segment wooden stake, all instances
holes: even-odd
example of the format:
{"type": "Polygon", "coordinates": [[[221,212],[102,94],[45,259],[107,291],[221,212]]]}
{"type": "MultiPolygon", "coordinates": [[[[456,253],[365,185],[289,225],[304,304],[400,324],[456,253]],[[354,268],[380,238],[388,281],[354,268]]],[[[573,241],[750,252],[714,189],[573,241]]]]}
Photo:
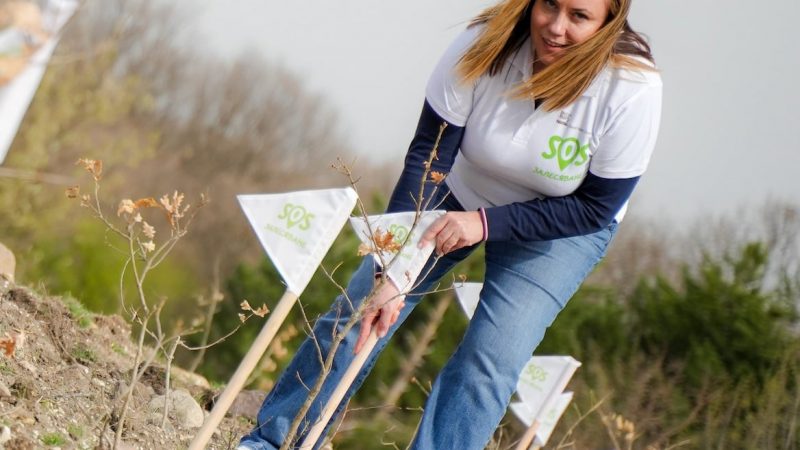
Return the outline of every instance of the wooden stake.
{"type": "Polygon", "coordinates": [[[236,397],[245,385],[246,381],[256,366],[287,316],[298,297],[294,294],[287,290],[284,294],[275,308],[271,313],[268,320],[255,340],[217,401],[213,409],[189,446],[189,450],[204,450],[214,431],[224,417],[236,397]]]}
{"type": "Polygon", "coordinates": [[[527,450],[531,445],[534,439],[539,427],[539,422],[535,419],[529,428],[528,428],[516,447],[515,446],[515,450],[527,450]]]}
{"type": "Polygon", "coordinates": [[[374,327],[363,347],[350,364],[336,388],[323,409],[319,419],[307,434],[299,449],[304,450],[312,449],[321,436],[330,419],[347,392],[373,350],[378,340],[374,327]]]}
{"type": "Polygon", "coordinates": [[[385,407],[378,412],[377,418],[382,419],[386,419],[390,411],[399,400],[402,395],[406,390],[411,379],[416,371],[422,363],[430,345],[436,335],[436,332],[452,299],[452,294],[449,293],[440,297],[434,309],[431,313],[427,322],[421,332],[417,342],[414,343],[412,350],[395,381],[388,390],[382,402],[385,407]]]}

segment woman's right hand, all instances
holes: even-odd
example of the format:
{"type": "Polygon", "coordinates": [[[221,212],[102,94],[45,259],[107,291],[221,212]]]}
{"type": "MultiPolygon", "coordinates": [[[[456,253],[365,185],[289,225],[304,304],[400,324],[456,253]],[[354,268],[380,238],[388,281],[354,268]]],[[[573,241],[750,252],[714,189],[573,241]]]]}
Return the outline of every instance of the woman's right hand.
{"type": "Polygon", "coordinates": [[[400,294],[394,283],[387,279],[383,284],[379,286],[370,301],[371,303],[367,308],[361,322],[360,332],[354,350],[355,354],[359,353],[369,336],[374,326],[377,338],[382,338],[387,334],[390,327],[398,320],[400,312],[405,304],[404,299],[400,294]]]}

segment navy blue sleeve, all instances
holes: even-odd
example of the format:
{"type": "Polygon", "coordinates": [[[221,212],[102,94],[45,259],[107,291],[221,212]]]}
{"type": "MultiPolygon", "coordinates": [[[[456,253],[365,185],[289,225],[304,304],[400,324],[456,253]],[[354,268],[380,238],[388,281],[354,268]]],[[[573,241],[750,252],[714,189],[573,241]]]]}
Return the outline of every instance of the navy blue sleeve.
{"type": "Polygon", "coordinates": [[[553,197],[509,204],[485,209],[488,226],[488,241],[516,241],[549,240],[588,234],[599,231],[610,224],[619,210],[629,198],[639,178],[611,179],[598,177],[589,172],[581,185],[571,194],[561,197],[553,197]]]}
{"type": "MultiPolygon", "coordinates": [[[[403,170],[391,196],[386,212],[416,211],[415,201],[419,194],[421,179],[425,170],[423,162],[427,161],[434,146],[441,126],[446,121],[437,114],[426,100],[424,104],[415,134],[410,145],[406,156],[403,170]]],[[[438,158],[432,162],[431,169],[445,174],[449,173],[461,143],[465,128],[448,123],[440,140],[437,153],[438,158]]],[[[429,198],[430,194],[435,186],[432,182],[425,183],[424,198],[429,198]]]]}

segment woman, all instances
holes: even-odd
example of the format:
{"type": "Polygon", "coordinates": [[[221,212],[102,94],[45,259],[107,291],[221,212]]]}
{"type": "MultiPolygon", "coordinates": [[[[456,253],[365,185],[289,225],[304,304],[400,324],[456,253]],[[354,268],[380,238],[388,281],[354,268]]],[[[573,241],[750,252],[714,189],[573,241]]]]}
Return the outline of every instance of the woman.
{"type": "MultiPolygon", "coordinates": [[[[443,121],[447,123],[432,170],[448,173],[443,206],[449,212],[428,227],[422,239],[434,243],[441,258],[415,292],[424,292],[481,243],[485,241],[485,279],[480,301],[460,346],[440,373],[429,396],[412,449],[483,449],[503,416],[522,369],[553,320],[606,251],[636,183],[646,169],[655,141],[660,117],[661,83],[646,42],[626,23],[631,0],[506,0],[480,14],[446,51],[429,79],[422,115],[388,208],[389,212],[413,210],[423,168],[443,121]]],[[[241,449],[278,449],[307,392],[299,380],[309,383],[319,374],[316,344],[307,340],[263,404],[256,429],[242,440],[241,449]]],[[[385,343],[421,298],[410,294],[402,303],[393,284],[385,283],[372,302],[379,307],[365,316],[359,332],[351,332],[342,344],[328,381],[306,418],[312,423],[354,355],[374,327],[381,338],[348,395],[360,385],[385,343]]],[[[325,350],[334,326],[341,328],[350,309],[341,298],[316,325],[315,334],[325,350]]],[[[375,271],[371,258],[366,258],[347,287],[350,299],[363,299],[372,288],[375,271]]]]}

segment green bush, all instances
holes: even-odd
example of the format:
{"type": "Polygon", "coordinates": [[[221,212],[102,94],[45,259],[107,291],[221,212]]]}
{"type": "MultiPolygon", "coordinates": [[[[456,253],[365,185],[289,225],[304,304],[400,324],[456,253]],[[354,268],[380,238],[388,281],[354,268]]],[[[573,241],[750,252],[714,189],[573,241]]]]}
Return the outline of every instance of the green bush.
{"type": "MultiPolygon", "coordinates": [[[[125,255],[118,247],[124,244],[93,217],[85,217],[76,223],[74,234],[71,239],[52,237],[43,238],[33,249],[26,278],[40,281],[50,293],[78,298],[91,311],[106,313],[116,313],[120,311],[120,278],[125,262],[125,255]]],[[[165,297],[171,300],[165,310],[165,315],[186,309],[185,305],[193,302],[191,296],[204,287],[197,282],[194,275],[187,266],[172,259],[168,259],[149,275],[145,287],[151,294],[150,299],[165,297]]],[[[127,276],[124,286],[124,294],[127,301],[133,301],[136,297],[132,277],[127,276]]]]}

